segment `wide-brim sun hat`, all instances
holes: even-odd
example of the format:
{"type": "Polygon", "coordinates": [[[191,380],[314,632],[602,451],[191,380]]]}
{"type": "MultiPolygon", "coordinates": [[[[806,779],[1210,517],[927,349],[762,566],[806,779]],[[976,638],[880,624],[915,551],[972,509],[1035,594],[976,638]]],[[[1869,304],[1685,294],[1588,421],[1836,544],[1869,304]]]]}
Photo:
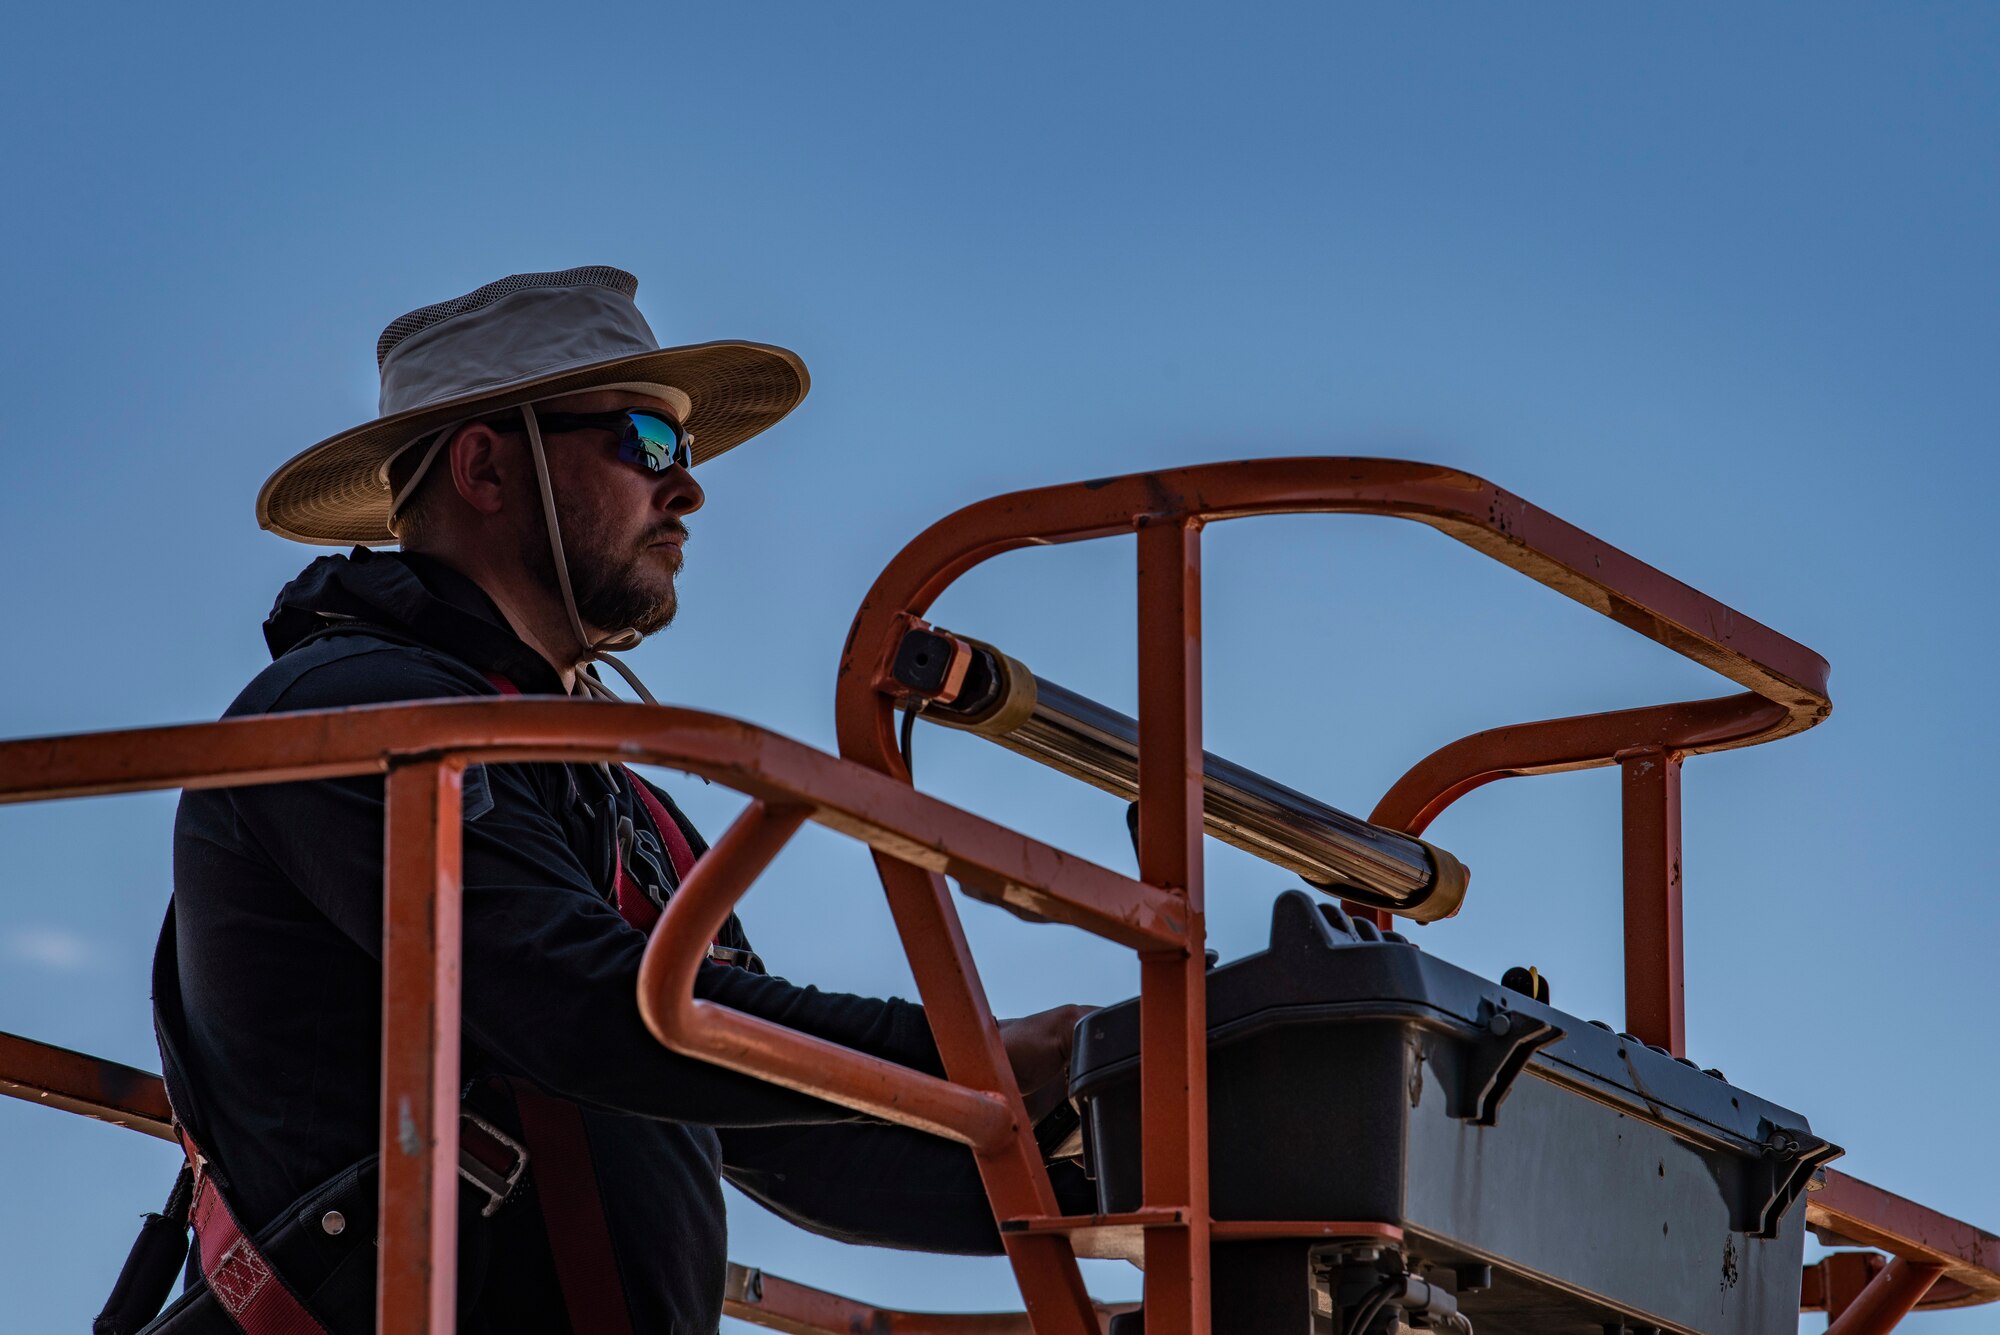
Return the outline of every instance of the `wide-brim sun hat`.
{"type": "Polygon", "coordinates": [[[258,493],[259,526],[286,538],[320,545],[392,544],[389,463],[400,452],[451,425],[522,404],[611,387],[644,389],[677,405],[686,400],[681,425],[692,439],[692,462],[698,466],[769,428],[799,404],[811,385],[803,360],[787,349],[759,343],[728,340],[662,349],[634,302],[637,278],[617,268],[596,266],[512,276],[400,317],[383,331],[376,348],[382,390],[377,418],[318,442],[276,470],[258,493]]]}

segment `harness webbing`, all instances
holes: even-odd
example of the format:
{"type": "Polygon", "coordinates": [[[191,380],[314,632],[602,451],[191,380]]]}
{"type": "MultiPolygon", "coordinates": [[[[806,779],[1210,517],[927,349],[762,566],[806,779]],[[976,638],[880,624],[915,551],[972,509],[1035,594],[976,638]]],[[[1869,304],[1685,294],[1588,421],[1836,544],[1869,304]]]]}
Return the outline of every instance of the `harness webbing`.
{"type": "Polygon", "coordinates": [[[632,1327],[581,1111],[578,1104],[545,1094],[523,1081],[509,1081],[529,1150],[544,1228],[573,1335],[630,1335],[632,1327]]]}
{"type": "MultiPolygon", "coordinates": [[[[544,1226],[572,1330],[581,1335],[629,1335],[632,1329],[580,1107],[573,1102],[548,1095],[522,1081],[509,1081],[534,1169],[544,1226]]],[[[646,810],[672,863],[677,881],[686,878],[696,861],[692,847],[674,817],[638,776],[627,769],[626,777],[646,810]]],[[[649,934],[662,913],[626,869],[622,851],[617,851],[614,887],[617,912],[638,931],[649,934]]],[[[523,694],[513,682],[498,673],[486,677],[505,697],[523,694]]]]}
{"type": "Polygon", "coordinates": [[[175,1129],[194,1173],[194,1192],[190,1212],[202,1277],[221,1308],[246,1335],[328,1335],[244,1231],[206,1169],[208,1161],[185,1127],[176,1121],[175,1129]]]}

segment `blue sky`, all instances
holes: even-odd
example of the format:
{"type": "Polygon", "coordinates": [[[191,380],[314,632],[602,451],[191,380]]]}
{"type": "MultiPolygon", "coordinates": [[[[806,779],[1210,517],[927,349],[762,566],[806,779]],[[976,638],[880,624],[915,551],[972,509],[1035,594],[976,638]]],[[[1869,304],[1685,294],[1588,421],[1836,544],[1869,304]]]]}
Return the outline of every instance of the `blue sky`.
{"type": "MultiPolygon", "coordinates": [[[[1989,1026],[2000,903],[1991,892],[1993,556],[1983,530],[1997,481],[2000,18],[1987,6],[1499,6],[1256,6],[255,7],[39,6],[10,16],[0,155],[7,435],[0,449],[0,736],[212,718],[262,663],[258,624],[277,587],[315,553],[257,532],[251,500],[277,462],[374,411],[373,338],[394,315],[515,271],[611,262],[640,275],[640,304],[668,343],[745,336],[798,349],[815,390],[789,422],[705,471],[678,624],[633,659],[662,698],[736,715],[830,748],[832,672],[847,623],[875,571],[929,521],[990,493],[1217,458],[1344,453],[1413,456],[1482,474],[1812,646],[1833,662],[1834,717],[1800,739],[1689,763],[1686,808],[1691,1052],[1848,1147],[1843,1169],[1978,1223],[2000,1225],[2000,1176],[1968,1133],[2000,1096],[1989,1026]]],[[[1720,692],[1723,682],[1425,529],[1329,517],[1218,525],[1206,543],[1209,748],[1361,811],[1414,759],[1458,734],[1522,719],[1720,692]]],[[[171,795],[0,809],[0,1027],[153,1067],[144,970],[167,893],[171,795]]],[[[1602,772],[1503,783],[1468,798],[1432,831],[1475,870],[1466,914],[1420,934],[1422,946],[1485,973],[1537,963],[1567,1010],[1616,1020],[1620,1006],[1616,780],[1602,772]]],[[[0,1109],[11,1186],[0,1216],[0,1292],[23,1329],[78,1328],[98,1307],[142,1209],[157,1208],[174,1170],[165,1146],[9,1100],[0,1109]]],[[[1013,555],[970,576],[936,611],[1068,685],[1132,707],[1131,543],[1123,540],[1013,555]]],[[[861,991],[908,992],[907,971],[859,848],[822,833],[796,843],[744,905],[758,947],[792,977],[861,991]]],[[[732,1200],[737,1259],[888,1305],[1011,1306],[1004,1264],[840,1250],[732,1200]]],[[[930,791],[1127,869],[1120,806],[967,738],[923,735],[918,779],[930,791]]],[[[1132,962],[1098,943],[967,907],[975,948],[1002,1011],[1129,995],[1132,962]]],[[[1255,949],[1283,876],[1224,847],[1210,848],[1211,938],[1228,956],[1255,949]]],[[[676,789],[714,832],[733,798],[684,779],[676,789]]],[[[1132,1293],[1135,1271],[1096,1266],[1099,1293],[1132,1293]]],[[[1984,1329],[1964,1312],[1923,1318],[1919,1331],[1984,1329]]]]}

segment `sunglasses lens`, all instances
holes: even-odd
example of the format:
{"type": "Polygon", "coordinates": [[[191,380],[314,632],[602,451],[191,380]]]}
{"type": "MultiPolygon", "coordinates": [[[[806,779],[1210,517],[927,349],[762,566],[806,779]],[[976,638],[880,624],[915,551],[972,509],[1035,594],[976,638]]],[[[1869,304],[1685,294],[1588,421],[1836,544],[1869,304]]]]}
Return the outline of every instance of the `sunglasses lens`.
{"type": "Polygon", "coordinates": [[[620,455],[625,461],[638,464],[656,472],[663,472],[676,464],[687,465],[687,453],[681,432],[666,418],[650,413],[632,412],[627,414],[628,425],[620,444],[620,455]]]}

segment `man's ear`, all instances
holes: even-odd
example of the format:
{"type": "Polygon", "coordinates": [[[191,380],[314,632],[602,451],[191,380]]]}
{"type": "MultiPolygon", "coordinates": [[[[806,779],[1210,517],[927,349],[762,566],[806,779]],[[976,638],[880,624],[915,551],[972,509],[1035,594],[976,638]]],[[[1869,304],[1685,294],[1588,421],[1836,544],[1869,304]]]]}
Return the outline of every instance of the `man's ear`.
{"type": "Polygon", "coordinates": [[[449,473],[454,491],[475,511],[484,515],[498,514],[503,508],[504,478],[512,461],[504,439],[484,422],[473,422],[457,430],[446,451],[449,473]]]}

